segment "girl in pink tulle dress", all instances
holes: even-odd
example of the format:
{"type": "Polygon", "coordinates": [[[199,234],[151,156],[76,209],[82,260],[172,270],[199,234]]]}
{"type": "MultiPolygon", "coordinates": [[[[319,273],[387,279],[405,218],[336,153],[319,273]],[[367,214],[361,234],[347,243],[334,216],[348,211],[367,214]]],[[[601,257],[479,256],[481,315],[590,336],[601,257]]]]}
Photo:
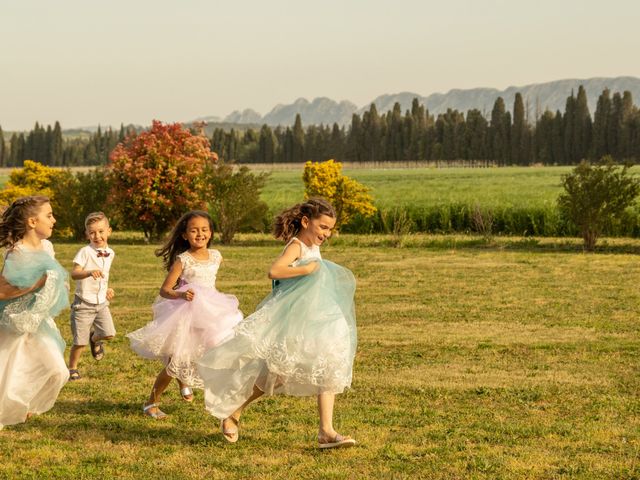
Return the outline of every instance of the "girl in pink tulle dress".
{"type": "Polygon", "coordinates": [[[233,334],[233,327],[244,318],[239,310],[237,297],[218,292],[215,287],[216,275],[222,260],[221,252],[208,248],[212,239],[213,227],[211,217],[205,211],[191,211],[181,217],[163,247],[156,251],[156,255],[163,257],[168,274],[160,290],[160,296],[153,305],[154,319],[148,325],[127,335],[134,351],[145,358],[162,359],[166,365],[157,377],[149,397],[143,408],[145,415],[157,419],[166,418],[166,414],[159,409],[158,400],[173,378],[178,380],[182,397],[186,401],[193,401],[192,387],[202,388],[203,384],[193,363],[207,350],[233,334]]]}

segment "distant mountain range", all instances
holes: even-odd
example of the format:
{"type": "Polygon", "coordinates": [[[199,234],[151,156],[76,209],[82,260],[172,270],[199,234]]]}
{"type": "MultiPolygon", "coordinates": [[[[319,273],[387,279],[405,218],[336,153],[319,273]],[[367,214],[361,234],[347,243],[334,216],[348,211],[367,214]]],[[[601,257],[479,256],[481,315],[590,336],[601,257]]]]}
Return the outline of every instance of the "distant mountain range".
{"type": "Polygon", "coordinates": [[[546,109],[564,112],[567,97],[582,84],[587,92],[589,108],[592,116],[599,96],[606,87],[613,93],[629,90],[636,102],[640,97],[640,78],[632,77],[622,77],[606,78],[600,77],[586,79],[568,79],[517,87],[513,86],[503,90],[491,88],[454,89],[445,94],[437,93],[426,96],[411,92],[381,95],[360,108],[352,102],[346,101],[337,102],[325,97],[319,97],[310,102],[302,97],[289,105],[278,104],[264,116],[253,110],[235,111],[223,118],[217,117],[204,117],[197,119],[215,123],[256,124],[279,125],[288,126],[293,124],[296,114],[300,114],[303,125],[318,124],[333,124],[346,125],[350,124],[353,113],[361,113],[370,108],[371,103],[375,104],[379,114],[391,110],[397,101],[400,105],[403,112],[410,108],[415,97],[433,114],[444,113],[449,107],[464,112],[475,108],[481,111],[488,117],[497,98],[502,96],[508,109],[512,111],[515,94],[520,91],[528,108],[529,118],[533,121],[537,114],[542,114],[546,109]]]}

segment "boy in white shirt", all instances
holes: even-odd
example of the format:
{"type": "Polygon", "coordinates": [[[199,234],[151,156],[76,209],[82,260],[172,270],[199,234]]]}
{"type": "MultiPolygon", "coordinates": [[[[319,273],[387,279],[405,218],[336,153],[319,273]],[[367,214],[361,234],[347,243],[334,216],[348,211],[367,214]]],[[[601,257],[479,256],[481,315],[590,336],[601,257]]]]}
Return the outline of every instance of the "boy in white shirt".
{"type": "Polygon", "coordinates": [[[70,380],[77,380],[81,378],[78,368],[78,361],[88,343],[91,348],[91,353],[95,360],[101,360],[104,355],[103,341],[112,339],[116,333],[112,317],[109,308],[109,301],[114,297],[114,290],[108,287],[109,272],[115,253],[107,244],[111,230],[108,219],[103,212],[92,212],[85,218],[85,232],[90,244],[80,249],[74,258],[74,264],[71,275],[76,282],[76,287],[74,300],[71,306],[71,328],[73,335],[73,345],[70,351],[69,364],[70,380]]]}

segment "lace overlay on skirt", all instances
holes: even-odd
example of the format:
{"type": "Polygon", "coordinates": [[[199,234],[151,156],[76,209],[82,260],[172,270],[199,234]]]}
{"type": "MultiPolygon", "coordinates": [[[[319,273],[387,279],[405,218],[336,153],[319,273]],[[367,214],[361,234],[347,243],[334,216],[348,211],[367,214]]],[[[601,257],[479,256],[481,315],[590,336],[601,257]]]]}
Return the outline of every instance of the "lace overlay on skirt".
{"type": "Polygon", "coordinates": [[[242,320],[242,314],[238,309],[238,301],[236,297],[219,292],[214,289],[197,284],[184,284],[177,291],[193,290],[195,295],[192,302],[180,299],[165,299],[159,296],[153,306],[154,320],[144,327],[128,334],[131,346],[136,353],[145,358],[162,360],[165,364],[168,374],[195,388],[203,388],[203,384],[194,363],[206,350],[216,345],[231,334],[235,325],[242,320]]]}
{"type": "Polygon", "coordinates": [[[205,384],[205,403],[208,411],[219,418],[225,418],[247,399],[256,385],[267,394],[285,394],[303,396],[325,393],[340,393],[351,384],[353,363],[357,341],[353,298],[355,290],[355,281],[350,271],[331,262],[322,260],[319,269],[310,275],[280,281],[270,295],[259,305],[257,310],[234,329],[235,335],[227,341],[205,353],[198,362],[198,370],[205,384]]]}

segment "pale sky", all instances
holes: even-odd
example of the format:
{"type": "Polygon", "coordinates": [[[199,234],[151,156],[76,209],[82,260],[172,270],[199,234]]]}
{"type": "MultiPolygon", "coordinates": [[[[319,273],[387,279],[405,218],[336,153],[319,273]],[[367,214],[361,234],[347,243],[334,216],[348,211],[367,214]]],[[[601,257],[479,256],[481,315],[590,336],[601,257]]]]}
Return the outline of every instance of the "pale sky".
{"type": "Polygon", "coordinates": [[[638,22],[640,18],[640,0],[393,0],[235,0],[113,0],[102,2],[91,0],[0,0],[0,125],[4,130],[31,129],[36,121],[51,125],[58,119],[64,128],[94,125],[150,124],[151,120],[184,121],[207,115],[225,116],[234,110],[251,108],[264,115],[278,103],[288,104],[303,96],[309,100],[323,96],[364,106],[381,94],[409,91],[424,95],[459,88],[518,86],[567,78],[611,77],[627,75],[640,77],[638,22]]]}

